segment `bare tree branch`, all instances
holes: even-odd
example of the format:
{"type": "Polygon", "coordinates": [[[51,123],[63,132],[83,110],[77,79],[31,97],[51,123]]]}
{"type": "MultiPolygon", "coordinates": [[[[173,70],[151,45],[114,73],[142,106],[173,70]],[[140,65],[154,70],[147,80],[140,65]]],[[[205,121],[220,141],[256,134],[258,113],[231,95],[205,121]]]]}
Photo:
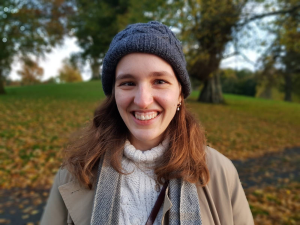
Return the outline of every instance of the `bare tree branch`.
{"type": "Polygon", "coordinates": [[[240,54],[245,61],[253,65],[254,67],[255,63],[256,62],[254,62],[248,58],[245,54],[241,53],[240,54]]]}
{"type": "Polygon", "coordinates": [[[237,51],[234,52],[230,53],[231,54],[224,55],[223,54],[222,59],[226,59],[231,57],[234,56],[238,55],[241,53],[237,51]]]}
{"type": "Polygon", "coordinates": [[[236,27],[242,27],[247,24],[255,20],[261,19],[266,17],[271,16],[283,14],[291,13],[295,12],[300,9],[300,4],[293,6],[292,8],[281,10],[276,11],[262,14],[256,15],[251,17],[240,23],[237,23],[236,27]]]}

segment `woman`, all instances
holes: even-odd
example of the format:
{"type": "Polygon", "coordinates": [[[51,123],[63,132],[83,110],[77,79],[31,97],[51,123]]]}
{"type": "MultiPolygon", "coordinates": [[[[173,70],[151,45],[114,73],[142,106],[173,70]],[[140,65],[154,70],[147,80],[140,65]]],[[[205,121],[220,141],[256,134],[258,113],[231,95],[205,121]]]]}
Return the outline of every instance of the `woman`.
{"type": "Polygon", "coordinates": [[[153,219],[155,224],[254,224],[252,216],[235,168],[229,159],[206,145],[204,131],[190,113],[186,110],[184,100],[190,93],[190,82],[186,68],[186,64],[180,43],[168,27],[158,22],[151,22],[144,24],[134,24],[117,34],[113,40],[103,62],[102,85],[107,98],[96,111],[92,124],[66,151],[63,169],[60,169],[55,179],[45,211],[40,224],[146,224],[152,224],[149,220],[153,219]],[[159,213],[153,214],[155,207],[159,213]],[[158,199],[163,199],[160,204],[158,199]]]}

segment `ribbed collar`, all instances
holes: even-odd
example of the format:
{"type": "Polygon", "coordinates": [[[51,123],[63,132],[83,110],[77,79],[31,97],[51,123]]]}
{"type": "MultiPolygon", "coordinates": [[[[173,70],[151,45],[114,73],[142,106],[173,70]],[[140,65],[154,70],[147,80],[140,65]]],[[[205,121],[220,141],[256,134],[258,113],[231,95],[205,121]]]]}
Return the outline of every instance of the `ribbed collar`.
{"type": "Polygon", "coordinates": [[[126,140],[124,148],[124,156],[133,161],[136,163],[154,163],[157,159],[161,157],[167,148],[169,143],[167,139],[165,140],[157,146],[149,150],[142,151],[135,148],[129,141],[130,140],[126,140]]]}

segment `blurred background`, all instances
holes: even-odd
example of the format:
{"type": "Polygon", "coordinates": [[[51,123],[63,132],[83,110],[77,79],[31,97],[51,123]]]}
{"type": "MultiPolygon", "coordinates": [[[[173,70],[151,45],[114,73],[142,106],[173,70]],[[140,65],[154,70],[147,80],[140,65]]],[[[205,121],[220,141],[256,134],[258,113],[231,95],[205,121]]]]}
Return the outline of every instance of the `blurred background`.
{"type": "Polygon", "coordinates": [[[0,224],[38,224],[52,184],[53,177],[61,165],[62,160],[61,151],[67,144],[69,137],[92,119],[94,109],[104,98],[100,79],[103,58],[113,37],[128,24],[156,20],[168,25],[181,41],[186,57],[188,70],[192,81],[193,91],[187,101],[188,107],[199,119],[206,131],[208,144],[231,159],[238,171],[250,205],[256,224],[300,224],[300,52],[300,0],[98,0],[0,0],[0,224]]]}

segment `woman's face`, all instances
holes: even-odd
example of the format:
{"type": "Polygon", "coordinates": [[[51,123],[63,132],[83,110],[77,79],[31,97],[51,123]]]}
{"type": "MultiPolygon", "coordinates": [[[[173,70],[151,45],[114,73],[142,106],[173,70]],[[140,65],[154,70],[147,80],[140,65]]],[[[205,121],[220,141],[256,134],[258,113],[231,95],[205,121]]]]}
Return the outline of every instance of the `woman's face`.
{"type": "Polygon", "coordinates": [[[171,66],[165,61],[156,55],[141,53],[132,53],[123,57],[118,64],[116,69],[115,96],[117,107],[122,118],[130,132],[130,141],[137,149],[144,150],[150,149],[160,143],[164,132],[175,115],[177,106],[181,101],[181,87],[177,79],[171,66]]]}

